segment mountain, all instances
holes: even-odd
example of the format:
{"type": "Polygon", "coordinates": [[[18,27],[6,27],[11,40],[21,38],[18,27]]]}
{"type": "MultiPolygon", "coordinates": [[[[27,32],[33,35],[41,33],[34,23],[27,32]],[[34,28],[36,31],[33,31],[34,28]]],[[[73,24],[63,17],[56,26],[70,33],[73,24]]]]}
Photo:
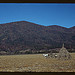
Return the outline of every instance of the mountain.
{"type": "Polygon", "coordinates": [[[18,50],[18,51],[28,49],[40,50],[43,49],[59,48],[61,48],[62,44],[65,43],[65,47],[68,48],[73,47],[71,48],[75,48],[75,26],[70,28],[67,28],[55,25],[50,26],[46,26],[40,25],[33,23],[25,21],[19,21],[15,22],[8,23],[2,24],[0,24],[0,51],[10,51],[12,52],[18,50]]]}

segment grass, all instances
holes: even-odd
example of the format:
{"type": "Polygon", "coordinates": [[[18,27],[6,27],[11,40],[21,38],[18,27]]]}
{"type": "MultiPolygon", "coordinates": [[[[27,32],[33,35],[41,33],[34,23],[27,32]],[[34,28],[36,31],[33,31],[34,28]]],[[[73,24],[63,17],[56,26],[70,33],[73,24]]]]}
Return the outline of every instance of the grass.
{"type": "Polygon", "coordinates": [[[55,59],[53,58],[54,59],[50,58],[47,58],[47,59],[42,56],[44,55],[40,54],[35,54],[21,55],[8,55],[0,56],[0,71],[3,72],[75,72],[75,53],[71,53],[72,59],[70,60],[65,60],[67,61],[55,59]]]}

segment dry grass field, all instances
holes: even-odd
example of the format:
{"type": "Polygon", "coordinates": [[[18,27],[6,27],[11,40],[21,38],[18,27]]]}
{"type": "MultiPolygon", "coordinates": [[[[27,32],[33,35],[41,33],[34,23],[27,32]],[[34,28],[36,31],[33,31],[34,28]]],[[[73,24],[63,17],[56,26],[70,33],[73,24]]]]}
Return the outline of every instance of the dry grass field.
{"type": "Polygon", "coordinates": [[[50,58],[47,58],[46,60],[45,56],[44,58],[42,54],[35,54],[21,55],[8,55],[0,56],[0,72],[75,72],[75,53],[71,53],[72,59],[70,60],[65,60],[67,61],[55,59],[53,58],[54,59],[50,58]]]}

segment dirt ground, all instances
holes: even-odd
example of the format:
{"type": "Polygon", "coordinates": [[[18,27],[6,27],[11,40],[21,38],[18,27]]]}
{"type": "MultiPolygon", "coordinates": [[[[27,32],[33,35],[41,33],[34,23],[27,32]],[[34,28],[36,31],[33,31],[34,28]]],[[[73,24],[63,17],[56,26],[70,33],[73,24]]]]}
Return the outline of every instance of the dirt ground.
{"type": "Polygon", "coordinates": [[[75,53],[71,53],[72,59],[71,60],[67,60],[63,61],[65,60],[60,60],[53,58],[46,58],[41,54],[31,54],[25,55],[27,54],[23,55],[4,55],[0,56],[0,72],[75,72],[75,53]]]}

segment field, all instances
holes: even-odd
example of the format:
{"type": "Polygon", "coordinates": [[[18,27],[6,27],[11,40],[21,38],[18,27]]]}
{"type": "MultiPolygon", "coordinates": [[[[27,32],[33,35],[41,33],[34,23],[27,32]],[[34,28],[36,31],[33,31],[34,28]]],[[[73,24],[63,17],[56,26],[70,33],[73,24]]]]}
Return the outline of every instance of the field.
{"type": "Polygon", "coordinates": [[[75,72],[75,53],[71,53],[72,59],[70,60],[65,60],[67,61],[55,59],[53,58],[54,59],[50,58],[46,58],[42,56],[44,55],[40,54],[35,54],[21,55],[6,55],[2,56],[4,55],[0,56],[0,72],[75,72]]]}

